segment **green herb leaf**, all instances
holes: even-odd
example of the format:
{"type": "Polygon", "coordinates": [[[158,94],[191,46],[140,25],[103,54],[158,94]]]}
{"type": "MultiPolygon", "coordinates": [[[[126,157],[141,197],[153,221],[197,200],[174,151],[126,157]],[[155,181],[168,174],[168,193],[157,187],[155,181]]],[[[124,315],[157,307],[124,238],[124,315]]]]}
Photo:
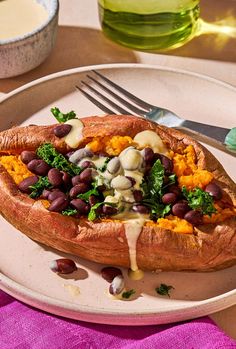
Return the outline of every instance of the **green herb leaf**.
{"type": "Polygon", "coordinates": [[[162,195],[162,189],[164,177],[164,168],[159,159],[154,163],[154,164],[151,169],[150,173],[148,177],[148,188],[151,194],[157,196],[158,194],[158,196],[162,195]]]}
{"type": "Polygon", "coordinates": [[[163,189],[167,188],[167,187],[176,183],[177,179],[177,178],[176,174],[171,174],[173,175],[169,175],[168,178],[168,182],[167,184],[163,186],[163,189]]]}
{"type": "Polygon", "coordinates": [[[174,288],[173,286],[169,286],[165,284],[160,284],[160,286],[156,288],[155,289],[155,290],[158,294],[163,296],[168,295],[169,298],[170,296],[169,292],[171,289],[175,289],[174,288]]]}
{"type": "Polygon", "coordinates": [[[169,183],[167,184],[171,185],[175,183],[177,178],[176,174],[171,174],[173,175],[169,175],[168,179],[169,177],[169,183]]]}
{"type": "Polygon", "coordinates": [[[107,167],[107,165],[111,159],[110,159],[108,156],[105,160],[103,165],[99,168],[97,169],[101,172],[105,172],[105,171],[107,167]]]}
{"type": "Polygon", "coordinates": [[[77,210],[76,209],[68,208],[60,213],[62,213],[62,215],[68,216],[72,216],[76,214],[77,212],[77,210]]]}
{"type": "Polygon", "coordinates": [[[96,219],[98,216],[96,212],[96,211],[100,206],[104,204],[104,202],[100,202],[98,203],[91,207],[91,208],[88,215],[88,220],[92,221],[96,219]]]}
{"type": "MultiPolygon", "coordinates": [[[[156,219],[164,216],[169,213],[171,209],[171,205],[164,205],[161,201],[161,197],[163,193],[164,172],[164,168],[159,158],[154,164],[147,179],[141,185],[144,192],[144,199],[142,203],[147,206],[151,209],[151,219],[156,219]]],[[[171,175],[173,176],[169,176],[171,181],[173,181],[175,175],[171,175]]]]}
{"type": "Polygon", "coordinates": [[[80,194],[76,197],[79,198],[87,202],[88,202],[90,196],[93,195],[98,196],[100,195],[99,191],[95,188],[92,189],[82,194],[80,194]]]}
{"type": "Polygon", "coordinates": [[[134,294],[135,294],[136,291],[133,289],[126,291],[122,293],[122,298],[127,299],[128,299],[134,294]]]}
{"type": "Polygon", "coordinates": [[[102,194],[97,190],[99,189],[97,189],[99,185],[98,186],[98,182],[96,179],[92,184],[93,188],[86,192],[82,194],[80,194],[76,197],[79,198],[87,202],[88,202],[90,196],[92,195],[96,196],[100,196],[102,194]]]}
{"type": "Polygon", "coordinates": [[[154,199],[150,198],[151,199],[146,199],[141,202],[151,209],[151,219],[154,219],[161,218],[168,214],[171,210],[171,205],[165,205],[161,203],[156,202],[154,199]]]}
{"type": "Polygon", "coordinates": [[[39,197],[42,193],[44,189],[48,189],[53,187],[52,186],[48,179],[48,177],[44,176],[46,177],[39,177],[39,178],[38,182],[28,188],[30,188],[32,190],[29,196],[34,199],[39,197]]]}
{"type": "Polygon", "coordinates": [[[53,115],[57,120],[59,123],[63,123],[71,119],[77,118],[76,117],[76,113],[73,111],[71,111],[67,113],[62,113],[59,108],[55,107],[50,109],[52,110],[51,111],[53,115]]]}
{"type": "Polygon", "coordinates": [[[197,188],[192,191],[187,191],[186,187],[182,187],[182,192],[183,194],[187,200],[190,207],[195,210],[198,210],[203,214],[211,216],[212,214],[216,212],[216,208],[214,206],[214,201],[212,196],[208,193],[199,188],[197,188]]]}
{"type": "Polygon", "coordinates": [[[72,176],[79,174],[80,174],[81,170],[81,168],[71,163],[61,154],[54,148],[52,144],[48,143],[45,143],[38,148],[36,152],[38,156],[44,160],[47,164],[62,171],[66,172],[72,176]]]}
{"type": "Polygon", "coordinates": [[[107,205],[115,207],[117,205],[114,203],[104,202],[100,202],[91,207],[90,211],[88,215],[88,220],[92,221],[96,219],[97,217],[98,219],[98,215],[96,211],[101,205],[107,205]]]}

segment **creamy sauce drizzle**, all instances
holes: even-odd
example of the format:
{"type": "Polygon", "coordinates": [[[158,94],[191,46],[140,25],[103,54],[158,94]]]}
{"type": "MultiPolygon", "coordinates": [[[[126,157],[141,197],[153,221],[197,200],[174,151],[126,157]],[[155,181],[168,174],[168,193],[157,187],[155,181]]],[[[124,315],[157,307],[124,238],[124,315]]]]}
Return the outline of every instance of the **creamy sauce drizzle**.
{"type": "Polygon", "coordinates": [[[146,219],[140,218],[139,219],[135,219],[124,222],[125,228],[125,232],[129,249],[130,265],[131,273],[130,271],[129,276],[133,279],[138,280],[143,277],[143,273],[138,267],[137,263],[136,248],[138,239],[140,234],[142,230],[143,225],[146,219]]]}
{"type": "MultiPolygon", "coordinates": [[[[137,242],[144,224],[148,219],[148,215],[143,215],[129,211],[130,208],[135,201],[133,193],[133,189],[142,190],[141,186],[144,174],[144,161],[140,151],[132,147],[130,147],[123,150],[119,155],[121,166],[118,177],[117,174],[114,176],[111,185],[114,189],[114,196],[108,195],[104,201],[118,203],[118,208],[123,206],[123,211],[117,215],[113,216],[114,219],[118,219],[124,221],[125,233],[129,249],[130,265],[129,277],[134,280],[139,280],[143,278],[144,274],[142,270],[138,268],[137,259],[137,242]],[[135,180],[135,184],[130,189],[126,188],[126,183],[123,176],[131,177],[135,180]],[[116,183],[119,177],[124,179],[121,181],[120,186],[116,183]]],[[[148,130],[139,133],[134,137],[134,141],[142,149],[146,147],[151,147],[154,152],[168,155],[168,151],[161,139],[155,132],[148,130]]]]}
{"type": "Polygon", "coordinates": [[[74,149],[78,147],[79,144],[83,138],[82,132],[83,130],[83,123],[78,119],[71,119],[64,123],[67,124],[68,124],[72,126],[72,128],[68,135],[64,137],[64,140],[67,145],[74,149]]]}
{"type": "MultiPolygon", "coordinates": [[[[87,160],[93,162],[97,168],[97,176],[95,177],[98,185],[106,184],[107,191],[104,202],[115,203],[120,213],[113,215],[113,219],[123,220],[125,228],[125,233],[129,250],[130,268],[129,277],[134,280],[139,280],[143,278],[144,272],[138,267],[137,260],[137,242],[142,230],[144,223],[149,219],[149,215],[140,214],[130,210],[135,201],[133,193],[134,189],[142,191],[141,185],[144,174],[144,159],[142,153],[134,147],[128,147],[121,152],[116,160],[113,157],[113,164],[103,172],[98,169],[105,164],[106,157],[99,157],[97,156],[82,158],[79,164],[87,160]],[[135,183],[133,184],[129,177],[133,178],[135,183]]],[[[154,152],[158,153],[167,154],[168,152],[165,145],[160,138],[155,132],[147,130],[139,133],[135,136],[134,141],[142,149],[148,146],[152,148],[154,152]]],[[[66,143],[73,148],[77,147],[81,139],[83,126],[79,119],[68,120],[67,124],[72,125],[72,129],[65,139],[66,143]]]]}
{"type": "Polygon", "coordinates": [[[136,248],[138,239],[142,230],[144,223],[148,220],[148,216],[146,215],[142,215],[137,213],[124,211],[124,212],[118,214],[112,217],[124,221],[125,231],[125,233],[129,249],[130,265],[129,277],[134,280],[139,280],[143,278],[144,274],[142,270],[138,268],[137,259],[136,248]]]}
{"type": "Polygon", "coordinates": [[[146,130],[139,133],[134,137],[134,142],[137,143],[140,148],[151,147],[155,153],[160,153],[166,155],[168,154],[168,151],[162,140],[155,132],[150,130],[146,130]]]}
{"type": "Polygon", "coordinates": [[[76,297],[80,295],[80,288],[77,286],[70,284],[63,284],[64,288],[67,289],[70,294],[74,297],[76,297]]]}
{"type": "Polygon", "coordinates": [[[5,0],[0,2],[0,40],[12,39],[13,38],[24,35],[31,32],[42,25],[47,19],[49,15],[46,9],[40,4],[34,0],[5,0]]]}

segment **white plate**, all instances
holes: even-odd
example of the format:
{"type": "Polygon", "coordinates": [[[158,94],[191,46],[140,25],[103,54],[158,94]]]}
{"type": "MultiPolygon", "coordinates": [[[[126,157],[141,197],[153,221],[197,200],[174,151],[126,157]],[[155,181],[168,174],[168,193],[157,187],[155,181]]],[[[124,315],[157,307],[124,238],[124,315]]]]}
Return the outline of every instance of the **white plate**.
{"type": "MultiPolygon", "coordinates": [[[[235,277],[236,267],[213,273],[146,273],[144,279],[138,282],[127,280],[128,288],[136,288],[136,298],[131,301],[112,300],[107,295],[108,283],[100,277],[101,265],[74,258],[79,267],[78,272],[63,278],[51,272],[49,266],[51,260],[66,255],[32,241],[20,233],[3,219],[1,219],[0,250],[0,288],[26,303],[49,312],[71,318],[99,323],[127,325],[158,324],[179,321],[213,313],[236,304],[236,281],[235,277]],[[171,298],[161,297],[156,294],[155,289],[161,282],[176,287],[171,293],[171,298]],[[80,293],[76,295],[72,290],[74,286],[79,287],[80,293]]],[[[133,64],[119,64],[80,68],[62,72],[40,79],[16,90],[1,99],[1,129],[7,128],[14,124],[48,124],[54,122],[49,110],[53,106],[57,106],[64,111],[75,110],[79,116],[83,116],[102,113],[79,93],[74,91],[74,87],[86,74],[92,68],[102,71],[105,75],[151,103],[168,108],[185,118],[196,120],[230,128],[235,126],[235,111],[236,89],[231,86],[208,77],[197,74],[155,66],[148,66],[133,64]]],[[[235,180],[235,158],[218,150],[209,149],[216,155],[231,177],[235,180]]]]}

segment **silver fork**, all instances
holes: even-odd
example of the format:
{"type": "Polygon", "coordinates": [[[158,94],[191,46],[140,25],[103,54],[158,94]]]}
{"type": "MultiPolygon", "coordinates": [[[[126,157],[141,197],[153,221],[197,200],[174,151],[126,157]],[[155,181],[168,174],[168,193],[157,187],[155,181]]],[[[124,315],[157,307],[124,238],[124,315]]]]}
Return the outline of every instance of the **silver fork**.
{"type": "Polygon", "coordinates": [[[214,126],[193,121],[187,120],[181,118],[171,111],[148,103],[129,92],[106,77],[99,72],[94,70],[91,71],[96,75],[92,76],[88,74],[86,75],[89,80],[99,87],[99,90],[83,80],[81,82],[92,94],[85,91],[84,87],[76,86],[77,89],[88,99],[100,109],[106,113],[111,114],[115,114],[118,112],[124,115],[128,115],[131,114],[141,116],[166,126],[181,130],[208,144],[226,152],[236,157],[236,152],[230,149],[228,149],[224,143],[226,135],[229,133],[230,129],[214,126]],[[100,91],[101,90],[105,91],[106,95],[100,91]],[[110,109],[107,105],[108,105],[115,109],[110,109]],[[121,104],[117,104],[114,100],[119,102],[121,104]],[[99,97],[99,101],[94,95],[99,97]],[[126,97],[124,99],[121,95],[126,97]],[[104,81],[103,84],[100,80],[104,81]],[[118,95],[115,91],[119,93],[118,95]]]}

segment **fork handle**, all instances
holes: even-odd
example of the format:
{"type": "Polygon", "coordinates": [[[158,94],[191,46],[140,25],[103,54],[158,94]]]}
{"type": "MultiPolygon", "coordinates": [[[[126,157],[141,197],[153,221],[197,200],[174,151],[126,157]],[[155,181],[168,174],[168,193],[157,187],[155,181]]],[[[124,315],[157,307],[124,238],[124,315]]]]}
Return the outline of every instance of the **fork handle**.
{"type": "Polygon", "coordinates": [[[211,138],[214,139],[219,142],[224,143],[226,135],[229,133],[230,129],[220,127],[211,125],[209,125],[193,121],[188,120],[184,120],[181,124],[180,128],[186,128],[191,130],[197,133],[199,133],[211,138]]]}
{"type": "Polygon", "coordinates": [[[236,151],[226,146],[226,144],[224,143],[226,135],[229,133],[230,129],[214,126],[212,126],[200,123],[187,120],[183,121],[180,125],[174,128],[182,130],[186,133],[190,134],[190,136],[195,136],[198,141],[201,141],[220,150],[233,156],[236,157],[236,151]]]}

